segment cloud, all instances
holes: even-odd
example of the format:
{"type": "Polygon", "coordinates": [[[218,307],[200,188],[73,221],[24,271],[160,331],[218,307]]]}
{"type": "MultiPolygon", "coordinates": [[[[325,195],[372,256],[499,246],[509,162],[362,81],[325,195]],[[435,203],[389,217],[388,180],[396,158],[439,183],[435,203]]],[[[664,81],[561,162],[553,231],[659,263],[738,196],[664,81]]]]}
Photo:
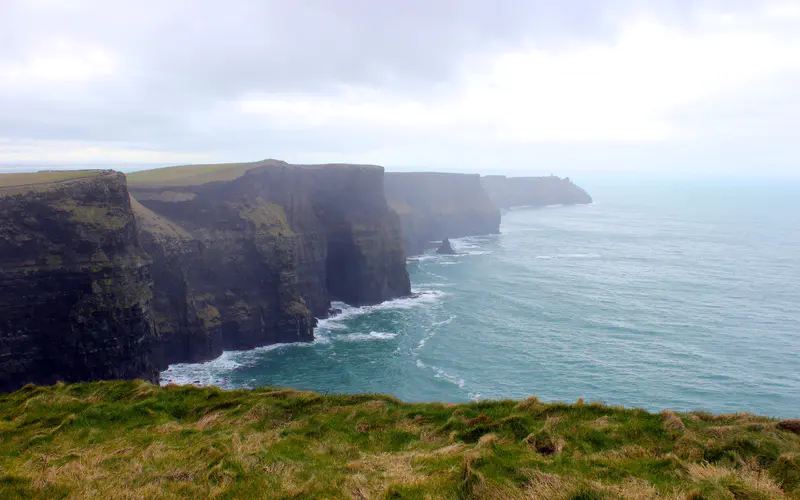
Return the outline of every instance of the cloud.
{"type": "Polygon", "coordinates": [[[130,161],[239,160],[278,157],[293,161],[359,161],[391,165],[450,166],[490,170],[501,157],[504,165],[553,163],[583,169],[624,164],[632,168],[663,168],[664,150],[706,151],[700,161],[712,150],[715,164],[747,169],[736,148],[782,151],[781,169],[799,158],[790,144],[798,135],[796,111],[800,103],[800,1],[580,1],[444,0],[437,2],[375,2],[360,0],[284,2],[280,1],[63,2],[52,0],[7,0],[0,9],[0,160],[130,161]]]}

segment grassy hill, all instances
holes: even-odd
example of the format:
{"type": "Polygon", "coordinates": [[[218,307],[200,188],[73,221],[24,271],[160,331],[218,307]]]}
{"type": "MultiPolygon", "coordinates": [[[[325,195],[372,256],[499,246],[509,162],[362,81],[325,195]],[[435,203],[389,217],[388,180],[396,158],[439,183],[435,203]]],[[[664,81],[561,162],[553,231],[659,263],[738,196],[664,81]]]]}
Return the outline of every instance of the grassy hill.
{"type": "Polygon", "coordinates": [[[800,436],[790,430],[793,424],[745,414],[727,415],[659,413],[593,404],[543,404],[537,400],[486,402],[465,405],[409,404],[381,395],[328,395],[267,388],[245,391],[173,386],[161,388],[139,381],[117,381],[46,387],[28,386],[14,393],[0,395],[0,498],[425,498],[632,499],[665,498],[751,499],[800,498],[800,436]]]}

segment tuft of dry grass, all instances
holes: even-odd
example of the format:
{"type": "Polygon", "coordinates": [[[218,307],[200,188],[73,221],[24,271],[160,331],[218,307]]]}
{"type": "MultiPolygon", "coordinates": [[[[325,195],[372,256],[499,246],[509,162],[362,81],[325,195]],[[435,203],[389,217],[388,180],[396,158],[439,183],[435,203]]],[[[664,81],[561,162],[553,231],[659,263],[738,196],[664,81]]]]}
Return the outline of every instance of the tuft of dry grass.
{"type": "Polygon", "coordinates": [[[677,431],[683,431],[686,429],[685,425],[679,416],[675,413],[669,410],[663,410],[662,415],[664,422],[664,427],[666,430],[677,431]]]}

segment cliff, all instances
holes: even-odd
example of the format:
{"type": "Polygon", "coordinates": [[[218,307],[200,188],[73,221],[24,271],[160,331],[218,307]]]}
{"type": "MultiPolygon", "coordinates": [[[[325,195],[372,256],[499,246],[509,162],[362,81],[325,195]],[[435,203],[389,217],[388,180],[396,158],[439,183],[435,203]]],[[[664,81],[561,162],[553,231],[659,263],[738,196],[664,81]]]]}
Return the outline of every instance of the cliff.
{"type": "Polygon", "coordinates": [[[494,175],[481,177],[481,184],[491,200],[498,208],[503,209],[518,206],[544,207],[550,205],[564,205],[587,204],[592,203],[592,198],[585,190],[576,185],[568,178],[560,178],[556,176],[538,177],[510,177],[494,175]]]}
{"type": "Polygon", "coordinates": [[[159,375],[148,351],[156,340],[150,312],[151,282],[149,264],[140,245],[123,174],[111,171],[75,171],[0,175],[0,391],[12,390],[30,382],[42,384],[66,381],[124,378],[142,378],[156,382],[159,375]]]}
{"type": "Polygon", "coordinates": [[[482,188],[479,175],[423,172],[419,173],[387,173],[385,177],[386,196],[390,206],[400,216],[406,253],[410,255],[423,253],[430,242],[450,238],[499,233],[500,214],[482,188]]]}
{"type": "Polygon", "coordinates": [[[382,395],[327,395],[270,388],[231,391],[187,386],[155,387],[138,380],[27,388],[0,396],[0,421],[2,425],[0,498],[299,498],[356,499],[379,498],[418,499],[773,499],[800,498],[800,435],[792,431],[792,422],[745,414],[659,413],[593,404],[544,403],[532,398],[522,401],[483,401],[470,404],[405,403],[382,395]]]}
{"type": "Polygon", "coordinates": [[[163,339],[162,364],[213,358],[224,349],[243,349],[276,343],[312,340],[316,317],[327,316],[332,299],[355,305],[373,304],[411,293],[398,219],[388,207],[383,192],[383,168],[370,166],[346,165],[293,166],[273,159],[254,163],[173,167],[130,174],[129,181],[145,250],[152,257],[155,280],[153,310],[163,339]]]}

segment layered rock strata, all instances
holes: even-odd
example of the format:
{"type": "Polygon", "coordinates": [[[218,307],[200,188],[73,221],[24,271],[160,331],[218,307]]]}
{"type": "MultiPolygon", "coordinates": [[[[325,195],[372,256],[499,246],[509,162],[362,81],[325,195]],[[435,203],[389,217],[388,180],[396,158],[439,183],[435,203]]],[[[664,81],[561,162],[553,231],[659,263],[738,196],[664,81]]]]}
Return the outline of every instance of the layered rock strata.
{"type": "Polygon", "coordinates": [[[129,203],[125,175],[110,171],[85,171],[81,172],[45,172],[33,174],[10,174],[0,176],[0,390],[8,391],[30,382],[42,384],[102,379],[141,378],[154,382],[158,380],[157,364],[150,354],[157,338],[150,311],[153,292],[149,260],[141,248],[135,220],[129,203]]]}
{"type": "Polygon", "coordinates": [[[388,207],[383,192],[383,168],[354,165],[295,166],[273,160],[248,164],[175,167],[130,175],[131,192],[137,201],[137,212],[144,248],[153,259],[155,282],[154,317],[164,340],[162,364],[213,358],[224,349],[245,349],[274,343],[312,341],[316,318],[326,316],[334,299],[353,305],[373,304],[410,294],[410,287],[398,218],[388,207]]]}

